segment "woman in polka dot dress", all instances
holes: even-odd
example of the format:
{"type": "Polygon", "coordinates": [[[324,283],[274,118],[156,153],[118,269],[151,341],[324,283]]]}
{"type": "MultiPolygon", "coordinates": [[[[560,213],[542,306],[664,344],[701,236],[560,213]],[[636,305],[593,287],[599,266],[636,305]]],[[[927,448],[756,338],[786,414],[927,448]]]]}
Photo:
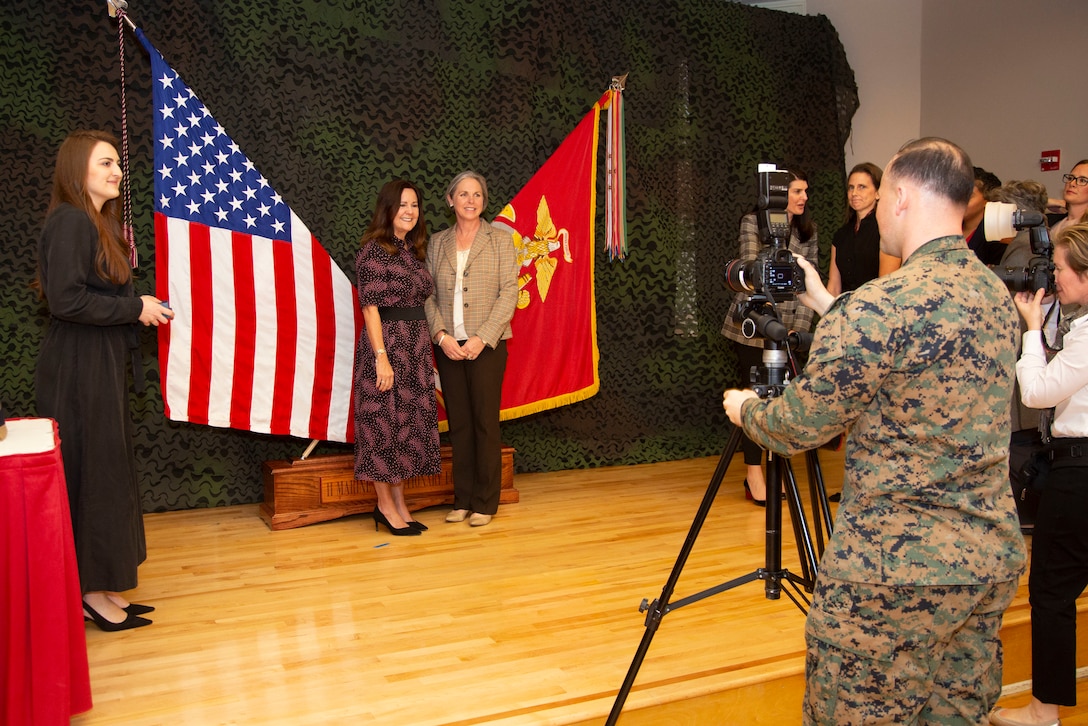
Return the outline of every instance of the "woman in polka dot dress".
{"type": "Polygon", "coordinates": [[[414,520],[404,500],[403,482],[409,478],[440,473],[441,468],[432,351],[423,304],[433,290],[433,281],[424,264],[428,239],[418,189],[408,181],[394,180],[382,187],[369,228],[364,233],[356,260],[357,290],[365,327],[357,342],[354,367],[355,479],[373,481],[378,498],[373,514],[376,528],[383,523],[395,536],[418,535],[428,527],[414,520]]]}

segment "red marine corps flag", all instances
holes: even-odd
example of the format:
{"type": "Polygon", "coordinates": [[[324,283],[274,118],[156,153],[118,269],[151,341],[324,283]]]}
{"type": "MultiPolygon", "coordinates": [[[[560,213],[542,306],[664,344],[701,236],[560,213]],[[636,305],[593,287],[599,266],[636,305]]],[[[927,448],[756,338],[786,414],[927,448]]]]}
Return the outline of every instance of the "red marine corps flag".
{"type": "Polygon", "coordinates": [[[509,357],[504,379],[500,418],[508,419],[586,399],[599,391],[597,339],[593,280],[594,272],[597,157],[600,111],[620,94],[612,89],[603,96],[537,172],[493,221],[495,225],[512,231],[520,265],[518,305],[511,324],[513,336],[508,343],[509,357]]]}
{"type": "Polygon", "coordinates": [[[352,373],[354,347],[361,320],[352,284],[306,227],[140,31],[135,32],[150,55],[153,75],[154,215],[158,298],[168,300],[177,315],[170,326],[159,327],[162,394],[168,419],[313,439],[348,442],[353,440],[352,373]]]}

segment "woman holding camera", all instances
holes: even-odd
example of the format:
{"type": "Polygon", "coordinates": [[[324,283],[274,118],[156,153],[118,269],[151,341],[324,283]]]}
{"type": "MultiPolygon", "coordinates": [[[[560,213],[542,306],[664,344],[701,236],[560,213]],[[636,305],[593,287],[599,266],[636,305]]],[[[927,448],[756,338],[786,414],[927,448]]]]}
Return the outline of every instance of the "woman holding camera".
{"type": "Polygon", "coordinates": [[[1088,223],[1067,226],[1054,240],[1055,287],[1060,302],[1077,310],[1064,321],[1070,327],[1064,338],[1063,347],[1048,364],[1041,330],[1043,323],[1042,301],[1047,291],[1017,293],[1015,303],[1028,328],[1023,337],[1023,351],[1016,369],[1023,404],[1040,409],[1053,408],[1051,466],[1042,494],[1034,530],[1029,581],[1029,597],[1032,615],[1032,701],[1025,707],[994,709],[989,720],[996,726],[1027,726],[1059,724],[1059,706],[1076,704],[1076,599],[1088,585],[1088,487],[1083,486],[1088,476],[1088,327],[1084,313],[1088,311],[1088,223]]]}
{"type": "MultiPolygon", "coordinates": [[[[816,228],[807,211],[808,187],[807,176],[800,170],[789,170],[790,178],[786,209],[791,231],[788,248],[794,255],[804,257],[814,266],[818,266],[818,244],[816,228]]],[[[720,333],[734,342],[742,385],[747,385],[749,370],[762,364],[763,338],[747,338],[742,334],[743,307],[748,299],[748,294],[738,293],[728,311],[720,333]]],[[[741,444],[746,468],[745,495],[758,506],[765,506],[766,484],[762,467],[763,450],[742,433],[741,444]]],[[[792,331],[809,332],[813,326],[814,312],[793,299],[775,303],[780,322],[792,331]]],[[[756,214],[752,212],[742,218],[740,226],[738,259],[743,262],[755,260],[763,246],[759,233],[756,214]]]]}

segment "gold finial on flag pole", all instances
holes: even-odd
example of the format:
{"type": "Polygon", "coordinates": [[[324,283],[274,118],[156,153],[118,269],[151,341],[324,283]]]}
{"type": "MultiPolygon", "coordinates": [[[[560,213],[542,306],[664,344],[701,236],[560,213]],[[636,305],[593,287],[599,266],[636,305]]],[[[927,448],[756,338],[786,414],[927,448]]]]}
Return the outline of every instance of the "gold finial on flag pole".
{"type": "MultiPolygon", "coordinates": [[[[621,76],[613,76],[611,81],[610,90],[624,91],[627,79],[629,74],[626,73],[621,76]]],[[[117,0],[121,2],[125,0],[117,0]]]]}
{"type": "Polygon", "coordinates": [[[125,22],[133,31],[137,28],[127,16],[128,3],[127,0],[107,0],[108,13],[111,18],[116,18],[119,14],[125,22]]]}

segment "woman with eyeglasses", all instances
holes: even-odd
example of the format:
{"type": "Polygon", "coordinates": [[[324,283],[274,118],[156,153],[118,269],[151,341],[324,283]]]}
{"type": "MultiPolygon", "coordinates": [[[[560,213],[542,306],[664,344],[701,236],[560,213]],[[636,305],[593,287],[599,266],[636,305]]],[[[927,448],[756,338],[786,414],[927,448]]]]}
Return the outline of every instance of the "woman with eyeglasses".
{"type": "Polygon", "coordinates": [[[1063,229],[1074,224],[1088,222],[1088,158],[1078,162],[1069,173],[1061,177],[1064,184],[1064,198],[1067,214],[1066,218],[1055,224],[1050,231],[1050,236],[1053,240],[1063,229]]]}

